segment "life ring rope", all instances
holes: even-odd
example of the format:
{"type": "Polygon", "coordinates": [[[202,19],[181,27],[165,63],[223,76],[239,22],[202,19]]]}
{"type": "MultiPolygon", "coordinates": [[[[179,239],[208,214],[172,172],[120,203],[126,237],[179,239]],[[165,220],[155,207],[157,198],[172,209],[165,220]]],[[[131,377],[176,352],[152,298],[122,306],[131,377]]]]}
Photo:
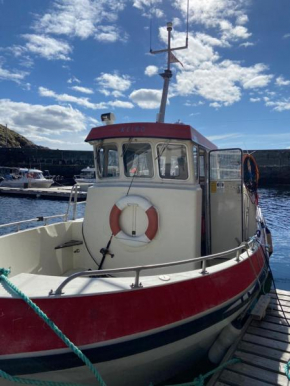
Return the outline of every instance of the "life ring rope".
{"type": "Polygon", "coordinates": [[[109,220],[112,233],[115,237],[127,245],[134,246],[139,246],[144,243],[147,244],[151,242],[154,238],[158,230],[158,214],[156,210],[152,204],[146,199],[140,196],[134,195],[129,195],[123,197],[115,203],[111,210],[109,220]],[[120,217],[123,210],[130,205],[136,205],[143,209],[147,215],[148,221],[148,226],[144,234],[137,236],[132,236],[127,234],[121,229],[120,222],[120,217]]]}

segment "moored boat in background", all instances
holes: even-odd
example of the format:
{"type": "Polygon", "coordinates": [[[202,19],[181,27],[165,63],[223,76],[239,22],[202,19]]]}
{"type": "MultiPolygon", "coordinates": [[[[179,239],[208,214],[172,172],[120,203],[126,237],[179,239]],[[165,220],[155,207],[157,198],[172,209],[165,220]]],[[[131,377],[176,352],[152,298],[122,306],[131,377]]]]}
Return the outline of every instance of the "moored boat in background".
{"type": "Polygon", "coordinates": [[[54,179],[46,179],[43,175],[42,171],[37,169],[19,168],[6,168],[2,167],[1,170],[4,172],[0,181],[0,187],[24,188],[48,188],[54,183],[54,179]],[[7,171],[5,174],[5,168],[7,171]]]}

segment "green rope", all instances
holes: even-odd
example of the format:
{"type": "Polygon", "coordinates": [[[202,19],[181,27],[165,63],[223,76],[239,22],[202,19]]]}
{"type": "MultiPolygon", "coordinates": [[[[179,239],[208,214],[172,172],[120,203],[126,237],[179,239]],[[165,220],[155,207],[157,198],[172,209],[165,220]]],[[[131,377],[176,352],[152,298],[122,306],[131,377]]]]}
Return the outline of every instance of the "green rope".
{"type": "MultiPolygon", "coordinates": [[[[203,386],[204,384],[205,379],[217,372],[222,370],[225,367],[231,364],[234,364],[242,361],[238,358],[234,358],[230,360],[221,365],[205,374],[206,375],[200,375],[197,377],[192,381],[185,383],[173,385],[176,386],[203,386]]],[[[149,386],[155,386],[151,382],[149,386]]]]}
{"type": "Polygon", "coordinates": [[[289,369],[290,365],[290,362],[289,360],[285,366],[285,373],[288,379],[289,381],[290,379],[289,369]]]}
{"type": "MultiPolygon", "coordinates": [[[[35,312],[55,333],[81,360],[85,363],[98,381],[101,386],[107,386],[101,377],[101,376],[88,358],[83,354],[81,350],[70,341],[63,333],[49,318],[39,307],[10,281],[7,277],[11,271],[8,269],[0,268],[0,280],[2,280],[20,296],[35,312]]],[[[81,386],[79,385],[74,385],[66,383],[59,383],[40,381],[36,381],[30,380],[30,384],[26,382],[26,384],[42,385],[49,386],[64,386],[62,385],[71,386],[81,386]],[[34,382],[42,382],[40,383],[32,383],[34,382]]],[[[27,380],[15,377],[16,378],[12,377],[13,381],[25,384],[25,381],[29,381],[27,378],[27,380]],[[21,380],[21,382],[18,381],[21,380]]],[[[6,373],[1,371],[0,372],[0,376],[6,378],[6,373]]],[[[12,376],[10,376],[7,374],[8,378],[12,376]]],[[[7,378],[5,379],[12,380],[7,378]]]]}

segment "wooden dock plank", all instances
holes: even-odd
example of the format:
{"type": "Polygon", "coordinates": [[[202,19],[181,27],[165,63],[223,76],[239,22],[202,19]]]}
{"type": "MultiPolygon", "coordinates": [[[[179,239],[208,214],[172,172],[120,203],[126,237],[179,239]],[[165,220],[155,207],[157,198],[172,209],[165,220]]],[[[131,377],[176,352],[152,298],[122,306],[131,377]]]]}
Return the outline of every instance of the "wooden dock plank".
{"type": "Polygon", "coordinates": [[[285,315],[288,321],[289,320],[290,322],[290,313],[284,312],[281,310],[268,309],[267,312],[267,316],[273,316],[277,318],[284,319],[285,321],[285,315]]]}
{"type": "Polygon", "coordinates": [[[232,365],[222,370],[220,374],[215,374],[209,382],[209,386],[218,386],[220,383],[232,386],[255,386],[274,385],[289,386],[290,382],[285,373],[285,364],[289,363],[290,357],[290,291],[284,291],[278,290],[276,295],[272,290],[270,303],[264,316],[263,320],[254,320],[253,316],[247,322],[242,334],[237,343],[229,350],[222,362],[222,364],[234,357],[240,358],[241,362],[232,365]]]}
{"type": "MultiPolygon", "coordinates": [[[[225,370],[221,373],[220,380],[223,381],[227,381],[227,375],[226,375],[229,371],[234,372],[239,375],[254,379],[257,386],[257,381],[263,382],[264,386],[266,382],[275,385],[279,385],[284,386],[289,385],[287,378],[285,374],[283,375],[278,372],[274,372],[263,369],[263,370],[255,366],[244,363],[237,363],[229,370],[225,370]]],[[[241,379],[237,378],[238,382],[237,385],[245,385],[247,386],[251,383],[245,382],[241,382],[241,379]]]]}
{"type": "Polygon", "coordinates": [[[290,297],[285,295],[281,295],[279,294],[277,299],[276,295],[272,294],[271,297],[272,300],[276,300],[279,299],[281,301],[288,302],[286,303],[290,304],[290,297]]]}
{"type": "Polygon", "coordinates": [[[281,316],[279,315],[280,316],[268,314],[267,313],[264,319],[265,322],[267,322],[275,324],[284,325],[289,326],[290,324],[290,317],[285,320],[282,313],[281,312],[281,316]]]}
{"type": "Polygon", "coordinates": [[[243,337],[243,341],[246,342],[252,343],[270,348],[271,348],[285,352],[290,353],[290,345],[284,342],[278,341],[264,337],[254,335],[246,333],[243,337]]]}
{"type": "Polygon", "coordinates": [[[278,306],[280,307],[282,306],[285,311],[290,312],[290,303],[286,301],[282,300],[272,299],[270,303],[270,308],[273,307],[274,307],[274,308],[278,306]]]}
{"type": "Polygon", "coordinates": [[[290,299],[290,292],[286,290],[277,289],[276,292],[273,288],[270,292],[271,295],[276,295],[276,293],[279,295],[284,295],[289,297],[290,299]]]}
{"type": "Polygon", "coordinates": [[[242,363],[246,363],[250,365],[254,364],[256,368],[263,369],[278,373],[285,374],[284,367],[285,369],[285,363],[277,360],[271,359],[254,354],[238,350],[235,352],[235,356],[236,356],[242,360],[242,363]]]}
{"type": "Polygon", "coordinates": [[[242,351],[258,355],[266,358],[275,360],[286,363],[289,361],[289,352],[282,351],[267,347],[259,345],[255,343],[250,343],[245,341],[241,341],[237,348],[241,351],[242,351]]]}
{"type": "Polygon", "coordinates": [[[258,379],[249,377],[242,374],[236,373],[232,371],[228,370],[224,370],[221,375],[220,380],[223,382],[228,382],[232,386],[239,386],[243,385],[248,386],[265,386],[269,384],[273,384],[278,385],[275,383],[268,383],[270,382],[265,383],[265,381],[259,381],[258,379]]]}
{"type": "Polygon", "coordinates": [[[270,331],[268,331],[264,329],[251,326],[250,325],[247,332],[258,336],[265,337],[283,342],[290,343],[290,336],[286,334],[278,332],[270,331]]]}
{"type": "Polygon", "coordinates": [[[290,327],[273,323],[268,322],[264,321],[253,321],[251,324],[251,326],[262,328],[270,331],[274,331],[290,335],[290,327]]]}

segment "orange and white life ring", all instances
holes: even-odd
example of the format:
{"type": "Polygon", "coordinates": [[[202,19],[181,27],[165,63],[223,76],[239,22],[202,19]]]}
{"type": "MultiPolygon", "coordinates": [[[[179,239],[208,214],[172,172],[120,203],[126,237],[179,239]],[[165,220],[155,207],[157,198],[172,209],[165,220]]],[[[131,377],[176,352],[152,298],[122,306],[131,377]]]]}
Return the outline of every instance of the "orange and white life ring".
{"type": "Polygon", "coordinates": [[[158,228],[158,215],[156,210],[152,204],[146,199],[140,196],[134,195],[128,195],[130,196],[125,196],[118,200],[111,210],[109,220],[112,233],[115,237],[125,244],[131,246],[135,247],[150,243],[156,235],[158,228]],[[144,234],[137,236],[132,236],[127,234],[121,229],[120,222],[120,217],[123,210],[130,205],[136,205],[143,209],[147,215],[148,221],[148,226],[144,234]]]}

